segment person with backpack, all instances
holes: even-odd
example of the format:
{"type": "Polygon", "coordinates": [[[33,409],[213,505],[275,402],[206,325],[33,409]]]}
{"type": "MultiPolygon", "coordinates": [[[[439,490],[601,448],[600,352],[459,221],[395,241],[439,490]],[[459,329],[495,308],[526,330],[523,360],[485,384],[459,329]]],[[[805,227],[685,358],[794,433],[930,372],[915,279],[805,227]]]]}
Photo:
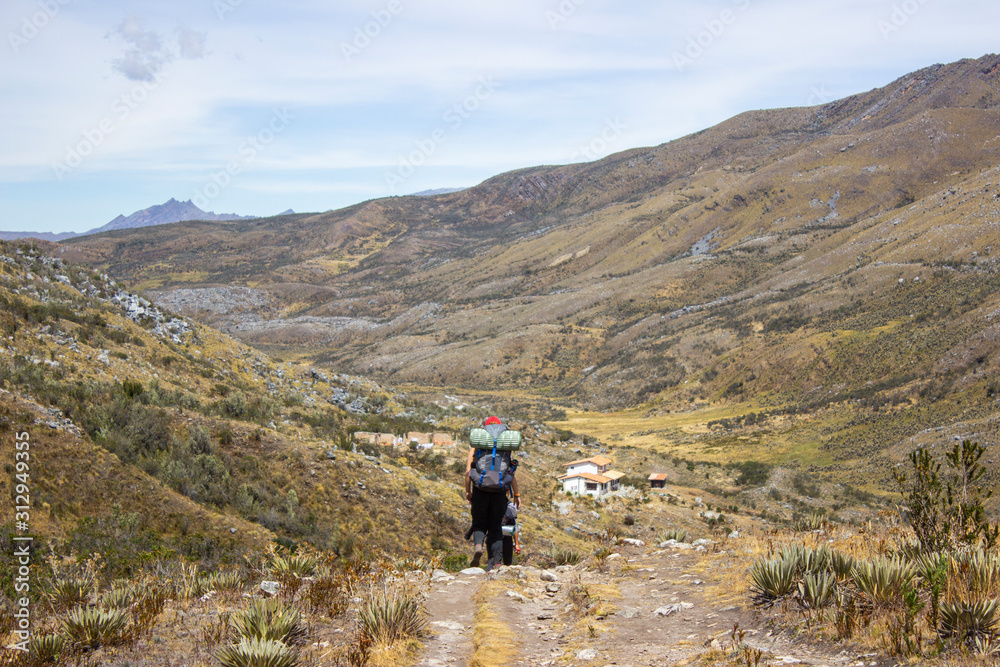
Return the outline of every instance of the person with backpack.
{"type": "Polygon", "coordinates": [[[485,551],[487,555],[487,571],[503,562],[503,524],[508,504],[508,492],[512,495],[515,507],[520,509],[520,496],[515,475],[517,463],[511,456],[511,452],[520,448],[521,436],[519,432],[508,430],[497,417],[491,416],[484,421],[483,428],[472,428],[464,482],[466,497],[470,505],[472,524],[470,531],[474,542],[474,551],[471,566],[477,568],[485,551]]]}

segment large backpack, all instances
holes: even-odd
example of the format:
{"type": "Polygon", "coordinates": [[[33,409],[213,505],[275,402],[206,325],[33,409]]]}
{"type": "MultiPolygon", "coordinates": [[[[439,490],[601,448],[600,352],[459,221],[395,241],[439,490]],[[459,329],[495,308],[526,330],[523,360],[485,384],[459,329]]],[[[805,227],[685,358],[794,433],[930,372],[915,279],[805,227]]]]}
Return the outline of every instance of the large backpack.
{"type": "Polygon", "coordinates": [[[472,429],[470,436],[470,444],[475,450],[473,464],[469,474],[474,487],[487,492],[506,492],[510,487],[518,462],[511,457],[511,452],[519,449],[521,442],[521,434],[517,431],[508,430],[500,424],[491,424],[483,428],[472,429]]]}

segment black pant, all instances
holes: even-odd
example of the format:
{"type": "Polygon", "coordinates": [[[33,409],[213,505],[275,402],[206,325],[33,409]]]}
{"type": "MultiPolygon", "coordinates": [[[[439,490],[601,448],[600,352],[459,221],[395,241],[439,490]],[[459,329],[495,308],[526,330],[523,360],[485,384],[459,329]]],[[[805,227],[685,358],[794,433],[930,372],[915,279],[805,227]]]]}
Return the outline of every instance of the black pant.
{"type": "Polygon", "coordinates": [[[473,539],[476,544],[481,544],[485,542],[488,558],[487,569],[500,564],[503,556],[503,546],[502,523],[505,515],[508,502],[506,493],[500,492],[486,492],[473,488],[471,508],[473,539]]]}

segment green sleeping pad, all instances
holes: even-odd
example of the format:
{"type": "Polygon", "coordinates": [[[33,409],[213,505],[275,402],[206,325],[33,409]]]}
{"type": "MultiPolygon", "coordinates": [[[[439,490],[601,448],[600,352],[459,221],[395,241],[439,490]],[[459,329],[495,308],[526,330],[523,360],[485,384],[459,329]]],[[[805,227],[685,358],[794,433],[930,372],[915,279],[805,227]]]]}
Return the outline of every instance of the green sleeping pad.
{"type": "MultiPolygon", "coordinates": [[[[496,442],[496,446],[498,450],[518,450],[521,444],[522,438],[519,431],[508,430],[501,433],[496,442]]],[[[470,442],[472,447],[479,449],[492,449],[494,446],[494,441],[492,437],[485,429],[479,428],[473,428],[470,433],[470,442]]]]}

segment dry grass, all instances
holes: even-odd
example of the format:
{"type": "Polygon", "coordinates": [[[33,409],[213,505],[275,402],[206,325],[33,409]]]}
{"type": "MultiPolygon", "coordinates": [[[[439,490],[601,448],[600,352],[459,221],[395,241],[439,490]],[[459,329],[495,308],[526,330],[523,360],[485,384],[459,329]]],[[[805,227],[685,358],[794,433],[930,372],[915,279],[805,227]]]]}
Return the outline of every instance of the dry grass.
{"type": "Polygon", "coordinates": [[[514,632],[500,620],[490,601],[502,594],[508,587],[501,581],[484,582],[475,596],[477,607],[474,618],[473,633],[473,654],[468,667],[506,667],[511,664],[511,660],[517,655],[518,641],[514,632]]]}

